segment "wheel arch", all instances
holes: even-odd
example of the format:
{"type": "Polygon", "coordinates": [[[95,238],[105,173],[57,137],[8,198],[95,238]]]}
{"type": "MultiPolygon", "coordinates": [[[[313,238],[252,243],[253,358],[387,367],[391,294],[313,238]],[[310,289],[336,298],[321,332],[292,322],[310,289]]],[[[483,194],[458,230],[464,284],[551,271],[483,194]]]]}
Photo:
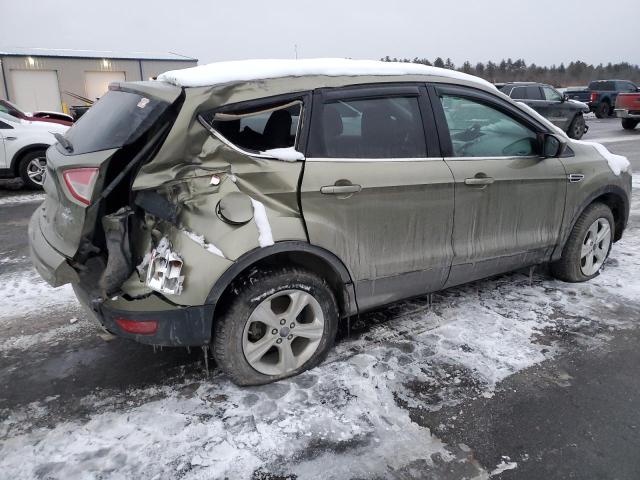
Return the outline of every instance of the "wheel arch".
{"type": "Polygon", "coordinates": [[[303,241],[282,241],[268,247],[253,249],[236,260],[232,266],[221,275],[212,288],[207,296],[206,303],[215,305],[214,316],[225,306],[234,280],[254,268],[288,265],[300,266],[321,275],[329,284],[336,295],[341,316],[346,317],[358,312],[351,274],[343,262],[331,252],[303,241]]]}
{"type": "Polygon", "coordinates": [[[50,145],[42,143],[36,143],[27,145],[21,148],[16,152],[11,160],[10,164],[10,168],[14,175],[17,176],[19,175],[19,167],[21,159],[27,154],[34,151],[42,150],[46,151],[50,146],[50,145]]]}
{"type": "Polygon", "coordinates": [[[574,227],[578,219],[587,208],[594,203],[602,203],[606,205],[611,209],[614,219],[615,227],[613,241],[615,242],[621,239],[623,232],[626,227],[630,209],[630,200],[625,190],[618,186],[614,185],[607,185],[595,191],[584,200],[576,212],[563,234],[562,241],[553,253],[553,260],[560,258],[570,234],[574,227]]]}

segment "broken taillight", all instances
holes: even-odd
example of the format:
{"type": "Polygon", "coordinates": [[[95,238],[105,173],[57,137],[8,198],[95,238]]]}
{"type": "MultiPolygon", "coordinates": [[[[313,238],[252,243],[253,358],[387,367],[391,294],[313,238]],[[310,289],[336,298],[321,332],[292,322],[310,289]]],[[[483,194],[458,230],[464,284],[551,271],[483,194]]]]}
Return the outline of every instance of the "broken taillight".
{"type": "Polygon", "coordinates": [[[84,167],[80,168],[75,168],[67,170],[62,174],[69,191],[73,197],[82,203],[89,205],[90,203],[93,190],[100,169],[93,167],[84,167]]]}
{"type": "Polygon", "coordinates": [[[137,334],[148,335],[157,333],[158,323],[156,320],[138,321],[122,318],[116,318],[115,323],[123,330],[128,333],[137,334]]]}

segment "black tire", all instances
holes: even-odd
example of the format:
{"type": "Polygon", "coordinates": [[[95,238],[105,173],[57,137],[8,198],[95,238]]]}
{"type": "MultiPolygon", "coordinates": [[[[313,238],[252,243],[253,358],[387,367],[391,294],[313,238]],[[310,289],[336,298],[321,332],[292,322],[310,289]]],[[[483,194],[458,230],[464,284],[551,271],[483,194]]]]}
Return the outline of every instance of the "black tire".
{"type": "Polygon", "coordinates": [[[599,119],[605,118],[609,116],[610,112],[610,105],[607,101],[602,101],[598,106],[595,112],[596,117],[599,119]]]}
{"type": "Polygon", "coordinates": [[[640,122],[640,120],[633,119],[627,118],[623,118],[622,121],[622,127],[627,130],[632,130],[636,128],[636,127],[640,122]]]}
{"type": "MultiPolygon", "coordinates": [[[[594,222],[600,218],[604,218],[609,222],[609,226],[611,230],[611,241],[615,233],[615,225],[613,215],[609,207],[601,203],[593,203],[585,209],[576,222],[563,249],[562,255],[560,259],[550,265],[552,275],[561,280],[568,282],[584,282],[599,275],[599,270],[591,275],[586,275],[582,272],[581,265],[581,251],[588,229],[594,222]]],[[[609,255],[612,243],[612,240],[608,247],[605,259],[609,255]]]]}
{"type": "Polygon", "coordinates": [[[575,116],[575,117],[571,123],[567,132],[569,137],[578,140],[582,138],[585,132],[585,121],[583,115],[580,113],[575,116]]]}
{"type": "Polygon", "coordinates": [[[339,322],[338,308],[334,294],[326,281],[318,276],[303,269],[293,267],[271,270],[257,270],[234,281],[230,290],[234,295],[223,309],[219,318],[214,320],[213,345],[213,355],[218,365],[236,384],[244,386],[265,384],[296,375],[321,363],[326,357],[334,342],[339,322]],[[254,369],[244,355],[243,342],[245,325],[256,307],[266,298],[280,291],[292,289],[303,290],[313,296],[320,306],[324,317],[324,329],[317,348],[311,357],[298,368],[283,375],[267,375],[254,369]]]}
{"type": "Polygon", "coordinates": [[[43,188],[43,184],[44,176],[37,177],[34,179],[30,177],[28,171],[33,160],[42,159],[46,160],[45,150],[34,150],[23,155],[19,162],[18,171],[19,175],[22,180],[25,187],[26,188],[34,190],[38,190],[43,188]],[[37,181],[38,178],[42,178],[42,182],[37,181]]]}

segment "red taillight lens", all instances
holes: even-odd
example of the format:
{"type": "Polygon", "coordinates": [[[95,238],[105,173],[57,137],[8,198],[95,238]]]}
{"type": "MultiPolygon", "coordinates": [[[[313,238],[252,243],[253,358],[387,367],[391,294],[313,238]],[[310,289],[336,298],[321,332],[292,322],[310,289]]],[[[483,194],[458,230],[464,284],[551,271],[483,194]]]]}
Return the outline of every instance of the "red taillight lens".
{"type": "Polygon", "coordinates": [[[158,326],[158,322],[156,320],[142,321],[135,321],[127,319],[121,318],[116,318],[115,321],[120,328],[126,332],[134,334],[139,334],[146,335],[155,334],[157,330],[158,326]]]}
{"type": "Polygon", "coordinates": [[[64,179],[68,189],[72,196],[79,201],[89,206],[95,182],[98,176],[99,170],[98,168],[88,168],[77,168],[66,170],[63,174],[64,179]]]}
{"type": "Polygon", "coordinates": [[[596,92],[591,92],[590,96],[590,100],[591,102],[595,102],[596,101],[598,97],[598,93],[596,92]]]}

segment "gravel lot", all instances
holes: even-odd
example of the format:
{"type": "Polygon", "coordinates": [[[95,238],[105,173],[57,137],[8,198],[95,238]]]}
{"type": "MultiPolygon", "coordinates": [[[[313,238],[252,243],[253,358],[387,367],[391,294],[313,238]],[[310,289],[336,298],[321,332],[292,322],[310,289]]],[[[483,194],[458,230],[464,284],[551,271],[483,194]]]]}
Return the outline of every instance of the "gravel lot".
{"type": "MultiPolygon", "coordinates": [[[[19,190],[19,182],[5,180],[0,187],[0,353],[0,478],[229,478],[233,479],[384,478],[411,479],[515,478],[522,479],[563,478],[640,479],[640,348],[640,182],[635,181],[631,222],[623,240],[616,244],[601,276],[586,284],[564,284],[537,270],[531,283],[526,272],[516,272],[437,293],[431,306],[426,298],[401,302],[361,317],[344,333],[327,363],[296,378],[259,388],[237,388],[215,369],[207,379],[202,370],[202,352],[171,349],[157,350],[120,339],[108,339],[80,310],[68,286],[53,290],[38,278],[28,259],[26,225],[42,196],[19,190]]],[[[640,130],[623,131],[618,120],[589,120],[590,130],[583,140],[603,140],[611,151],[628,156],[635,170],[640,170],[640,130]]]]}

